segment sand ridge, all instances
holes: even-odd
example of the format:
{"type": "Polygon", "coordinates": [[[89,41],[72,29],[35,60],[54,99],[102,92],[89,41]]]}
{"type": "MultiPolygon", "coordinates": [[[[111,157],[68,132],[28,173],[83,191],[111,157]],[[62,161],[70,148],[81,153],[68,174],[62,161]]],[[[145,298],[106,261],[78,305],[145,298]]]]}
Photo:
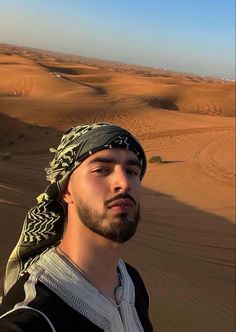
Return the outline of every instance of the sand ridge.
{"type": "Polygon", "coordinates": [[[62,132],[71,126],[98,121],[107,121],[123,126],[132,131],[142,141],[148,158],[157,155],[161,157],[162,162],[158,164],[148,164],[148,171],[143,183],[142,220],[137,234],[131,242],[124,247],[124,256],[139,269],[146,282],[151,298],[151,317],[156,330],[166,332],[204,332],[209,330],[230,332],[234,330],[234,263],[235,235],[234,231],[235,213],[235,150],[234,83],[223,80],[119,64],[103,62],[18,47],[2,46],[0,50],[0,165],[2,177],[0,184],[1,228],[0,237],[1,249],[0,254],[1,264],[0,277],[3,278],[5,262],[19,235],[26,211],[35,203],[35,198],[46,186],[44,169],[52,157],[48,149],[57,146],[62,132]]]}

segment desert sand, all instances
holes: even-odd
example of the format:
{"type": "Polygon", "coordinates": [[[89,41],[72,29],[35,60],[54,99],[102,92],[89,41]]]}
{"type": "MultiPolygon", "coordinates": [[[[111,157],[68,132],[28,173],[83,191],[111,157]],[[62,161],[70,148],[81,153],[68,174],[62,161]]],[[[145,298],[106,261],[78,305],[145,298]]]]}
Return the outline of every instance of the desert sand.
{"type": "Polygon", "coordinates": [[[0,227],[0,277],[2,283],[6,261],[19,236],[26,211],[35,203],[35,197],[43,191],[46,186],[44,169],[52,157],[48,148],[57,146],[62,132],[75,125],[104,121],[124,126],[138,137],[144,146],[148,159],[154,156],[161,157],[158,163],[148,163],[148,170],[143,182],[142,219],[137,234],[124,248],[123,252],[126,260],[137,267],[144,279],[151,298],[150,314],[156,332],[235,332],[235,227],[235,143],[235,82],[220,79],[115,63],[5,45],[0,45],[0,168],[1,172],[0,189],[1,222],[0,227]]]}

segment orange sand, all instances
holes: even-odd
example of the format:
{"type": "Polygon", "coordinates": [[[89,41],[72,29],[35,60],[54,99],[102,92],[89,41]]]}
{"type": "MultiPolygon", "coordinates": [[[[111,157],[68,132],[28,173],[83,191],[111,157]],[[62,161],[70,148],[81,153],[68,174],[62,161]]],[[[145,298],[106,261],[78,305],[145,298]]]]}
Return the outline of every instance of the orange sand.
{"type": "Polygon", "coordinates": [[[142,221],[136,236],[124,248],[124,257],[137,267],[145,280],[151,299],[150,313],[156,332],[233,332],[235,300],[234,293],[234,250],[235,244],[234,221],[235,176],[234,113],[234,83],[215,79],[132,66],[86,59],[77,59],[69,56],[14,47],[2,46],[0,52],[0,167],[2,173],[0,184],[1,227],[0,238],[1,248],[0,255],[1,265],[0,276],[2,280],[7,257],[18,238],[27,209],[35,203],[34,199],[46,186],[44,170],[52,156],[48,151],[49,147],[57,145],[62,130],[74,125],[103,121],[110,122],[126,127],[142,140],[149,159],[153,154],[162,157],[162,164],[148,164],[147,174],[143,182],[142,221]]]}

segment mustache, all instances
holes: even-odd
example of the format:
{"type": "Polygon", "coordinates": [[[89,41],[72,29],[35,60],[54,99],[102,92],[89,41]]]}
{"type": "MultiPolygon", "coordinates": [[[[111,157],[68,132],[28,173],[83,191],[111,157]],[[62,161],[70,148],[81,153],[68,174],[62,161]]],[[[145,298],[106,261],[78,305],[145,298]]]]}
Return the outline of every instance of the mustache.
{"type": "Polygon", "coordinates": [[[127,198],[131,200],[134,204],[136,206],[137,204],[133,197],[127,193],[122,193],[124,194],[119,194],[110,199],[105,201],[104,203],[105,207],[109,206],[112,203],[118,199],[127,199],[127,198]]]}

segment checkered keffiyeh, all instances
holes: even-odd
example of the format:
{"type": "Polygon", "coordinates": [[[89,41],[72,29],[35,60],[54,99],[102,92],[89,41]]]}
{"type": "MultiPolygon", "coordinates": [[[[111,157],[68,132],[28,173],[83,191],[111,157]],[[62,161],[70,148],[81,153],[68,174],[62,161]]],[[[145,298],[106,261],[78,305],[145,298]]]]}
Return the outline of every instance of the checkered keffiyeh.
{"type": "Polygon", "coordinates": [[[18,279],[19,277],[23,275],[32,263],[39,259],[42,254],[50,248],[60,242],[63,232],[65,220],[67,213],[66,205],[61,198],[61,194],[71,173],[77,167],[89,156],[101,150],[113,148],[120,148],[132,150],[138,158],[142,168],[141,179],[146,171],[146,158],[142,147],[136,138],[126,130],[120,127],[107,123],[96,123],[96,124],[73,127],[64,134],[57,149],[49,149],[56,154],[50,165],[50,167],[46,169],[47,179],[50,183],[44,192],[37,197],[37,205],[30,209],[25,218],[21,235],[17,244],[9,258],[7,265],[4,284],[5,295],[18,279]]]}

